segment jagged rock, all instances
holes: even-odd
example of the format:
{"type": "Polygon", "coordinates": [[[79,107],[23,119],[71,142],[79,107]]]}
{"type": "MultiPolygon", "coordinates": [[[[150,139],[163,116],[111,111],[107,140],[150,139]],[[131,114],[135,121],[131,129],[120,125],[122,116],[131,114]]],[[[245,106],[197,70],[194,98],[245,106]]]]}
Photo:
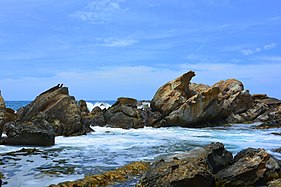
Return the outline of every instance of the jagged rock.
{"type": "Polygon", "coordinates": [[[6,108],[5,102],[2,96],[1,95],[1,90],[0,92],[0,138],[2,137],[3,129],[4,124],[7,122],[15,121],[17,119],[17,115],[14,110],[10,108],[6,108]]]}
{"type": "Polygon", "coordinates": [[[44,92],[38,96],[36,98],[33,102],[26,106],[18,110],[19,119],[21,122],[32,121],[37,118],[38,115],[42,116],[51,124],[55,131],[57,135],[63,135],[65,136],[87,134],[86,133],[92,131],[89,127],[82,124],[81,119],[81,112],[79,107],[76,102],[74,97],[69,95],[68,88],[61,85],[58,85],[44,92]]]}
{"type": "Polygon", "coordinates": [[[142,119],[141,114],[142,110],[138,109],[137,108],[137,102],[135,99],[129,98],[118,98],[117,102],[112,105],[104,114],[105,120],[106,125],[110,127],[121,128],[127,129],[134,128],[140,128],[144,127],[145,123],[144,124],[144,119],[142,119]]]}
{"type": "Polygon", "coordinates": [[[130,179],[135,176],[142,174],[146,171],[150,163],[146,162],[134,162],[129,164],[115,170],[109,171],[102,174],[99,174],[90,176],[86,176],[85,178],[70,182],[72,181],[63,182],[56,185],[51,185],[48,187],[64,187],[85,186],[83,187],[90,186],[105,186],[112,185],[115,183],[119,182],[123,182],[130,179]]]}
{"type": "Polygon", "coordinates": [[[193,92],[191,93],[189,89],[190,80],[196,75],[193,71],[189,71],[176,79],[169,82],[159,88],[151,101],[151,108],[156,111],[158,111],[164,115],[167,115],[180,106],[186,101],[186,98],[188,98],[194,94],[193,92]]]}
{"type": "Polygon", "coordinates": [[[82,100],[81,99],[78,103],[78,105],[82,114],[82,115],[86,115],[87,114],[91,112],[88,110],[86,101],[82,100]]]}
{"type": "Polygon", "coordinates": [[[280,187],[281,185],[281,178],[279,179],[277,179],[273,181],[271,181],[268,183],[268,187],[280,187]]]}
{"type": "Polygon", "coordinates": [[[137,186],[144,187],[171,186],[178,187],[183,186],[205,186],[203,187],[213,186],[215,182],[215,178],[213,174],[233,163],[233,158],[231,153],[227,151],[221,143],[212,143],[202,148],[197,148],[193,150],[186,153],[169,156],[153,163],[142,177],[139,185],[137,186]]]}
{"type": "Polygon", "coordinates": [[[153,111],[158,111],[163,115],[162,126],[174,126],[172,125],[187,127],[201,127],[205,126],[218,125],[222,123],[227,123],[230,121],[236,121],[235,115],[245,112],[253,106],[254,100],[248,91],[244,91],[243,83],[235,79],[229,79],[225,81],[221,81],[210,87],[206,85],[190,83],[191,78],[196,74],[191,71],[167,83],[158,89],[151,102],[151,107],[153,111]]]}
{"type": "Polygon", "coordinates": [[[137,102],[138,103],[136,99],[133,98],[121,97],[119,99],[118,97],[116,104],[115,102],[116,106],[118,104],[129,106],[135,106],[133,107],[137,106],[137,102]]]}
{"type": "Polygon", "coordinates": [[[97,106],[98,107],[93,108],[93,109],[90,114],[87,115],[82,117],[82,123],[86,125],[87,126],[104,126],[106,125],[105,121],[104,112],[101,108],[97,106]]]}
{"type": "Polygon", "coordinates": [[[210,86],[203,84],[190,83],[189,88],[189,89],[193,96],[194,95],[195,95],[207,90],[208,88],[209,90],[210,86]]]}
{"type": "Polygon", "coordinates": [[[277,128],[281,128],[281,119],[276,119],[278,120],[273,120],[268,122],[264,122],[261,124],[255,127],[257,129],[262,129],[277,128]]]}
{"type": "Polygon", "coordinates": [[[30,122],[18,122],[20,121],[6,123],[4,126],[4,130],[6,133],[7,137],[1,139],[1,144],[8,145],[26,145],[45,146],[49,146],[54,145],[55,141],[55,133],[50,123],[43,119],[37,119],[30,122]]]}
{"type": "Polygon", "coordinates": [[[1,94],[1,90],[0,93],[0,138],[2,137],[3,127],[3,126],[5,122],[5,108],[6,108],[4,100],[1,94]]]}
{"type": "Polygon", "coordinates": [[[237,154],[234,158],[235,162],[227,168],[220,171],[216,174],[216,185],[219,186],[264,186],[267,182],[281,177],[280,172],[280,167],[277,161],[272,157],[263,149],[257,149],[249,148],[244,150],[243,150],[237,154]]]}
{"type": "Polygon", "coordinates": [[[266,99],[270,98],[266,95],[268,94],[254,94],[252,95],[255,101],[256,100],[260,100],[266,99]]]}

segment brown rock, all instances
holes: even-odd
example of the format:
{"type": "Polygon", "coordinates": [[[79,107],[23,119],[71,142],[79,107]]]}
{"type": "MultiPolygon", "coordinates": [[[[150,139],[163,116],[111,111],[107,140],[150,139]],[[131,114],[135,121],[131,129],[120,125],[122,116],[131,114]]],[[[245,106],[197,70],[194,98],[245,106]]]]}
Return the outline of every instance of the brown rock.
{"type": "Polygon", "coordinates": [[[224,146],[220,143],[213,143],[202,148],[197,148],[193,150],[186,153],[169,156],[167,158],[154,162],[143,176],[138,186],[143,187],[159,187],[164,185],[167,186],[173,186],[177,187],[184,186],[201,186],[208,187],[213,186],[215,181],[213,173],[215,173],[231,164],[233,160],[232,154],[224,149],[224,146]]]}
{"type": "Polygon", "coordinates": [[[277,179],[273,181],[271,181],[268,183],[268,187],[280,187],[281,185],[281,178],[277,179]]]}
{"type": "Polygon", "coordinates": [[[162,121],[161,126],[169,126],[200,127],[224,124],[224,123],[236,121],[244,121],[244,118],[238,115],[239,114],[247,111],[253,106],[254,100],[248,91],[244,91],[244,87],[242,83],[235,79],[229,79],[225,81],[221,81],[210,87],[206,85],[190,83],[191,78],[195,76],[194,72],[189,72],[168,83],[159,88],[151,102],[151,110],[160,112],[163,116],[161,120],[162,121]]]}
{"type": "Polygon", "coordinates": [[[78,180],[70,182],[70,181],[60,183],[56,185],[50,185],[50,187],[62,187],[87,186],[104,186],[113,185],[114,183],[121,182],[128,180],[137,175],[143,174],[147,169],[149,167],[149,163],[147,162],[134,162],[129,164],[115,170],[109,171],[102,174],[87,176],[83,179],[78,180]]]}
{"type": "Polygon", "coordinates": [[[151,102],[151,106],[152,110],[158,111],[162,113],[163,115],[167,115],[175,109],[184,103],[192,94],[189,89],[190,80],[195,76],[195,72],[190,71],[189,72],[184,74],[176,79],[171,81],[160,87],[154,96],[151,102]]]}
{"type": "Polygon", "coordinates": [[[145,126],[145,119],[143,119],[141,114],[143,110],[137,109],[137,102],[135,99],[129,98],[118,98],[117,102],[112,105],[109,109],[105,111],[104,116],[106,125],[110,127],[127,129],[134,128],[141,128],[145,126]]]}
{"type": "Polygon", "coordinates": [[[86,115],[88,116],[83,116],[82,119],[82,123],[86,125],[87,126],[104,126],[106,125],[105,121],[104,112],[101,108],[97,106],[98,107],[93,108],[93,109],[90,114],[86,115]]]}
{"type": "Polygon", "coordinates": [[[117,104],[129,106],[137,106],[137,100],[133,98],[121,97],[119,98],[118,98],[116,103],[114,104],[117,104]]]}
{"type": "Polygon", "coordinates": [[[86,101],[82,100],[81,99],[78,103],[78,105],[82,114],[82,115],[86,115],[91,112],[88,110],[86,101]]]}
{"type": "Polygon", "coordinates": [[[277,161],[270,156],[264,149],[257,149],[249,148],[242,151],[235,156],[234,160],[235,160],[234,164],[225,169],[219,171],[216,175],[216,182],[217,186],[264,186],[267,182],[277,178],[279,178],[280,172],[280,168],[277,161]]]}
{"type": "Polygon", "coordinates": [[[6,108],[4,100],[1,94],[1,90],[0,92],[0,138],[2,137],[3,127],[3,126],[5,122],[5,106],[6,108]]]}
{"type": "Polygon", "coordinates": [[[24,122],[25,121],[31,121],[36,118],[39,114],[45,118],[53,127],[57,135],[62,135],[66,136],[75,135],[79,135],[84,134],[91,131],[90,127],[84,126],[81,122],[81,113],[80,109],[77,104],[74,97],[70,96],[67,87],[62,87],[58,85],[48,90],[37,96],[35,100],[24,108],[19,109],[18,113],[20,121],[24,122]]]}

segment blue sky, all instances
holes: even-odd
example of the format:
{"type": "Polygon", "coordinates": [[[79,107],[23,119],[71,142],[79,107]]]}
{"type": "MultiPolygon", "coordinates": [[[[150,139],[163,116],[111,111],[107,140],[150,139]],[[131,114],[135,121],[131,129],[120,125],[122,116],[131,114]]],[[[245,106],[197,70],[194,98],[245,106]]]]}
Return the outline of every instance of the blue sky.
{"type": "Polygon", "coordinates": [[[78,99],[98,100],[115,99],[121,96],[133,97],[139,99],[151,99],[158,88],[166,82],[190,70],[196,71],[197,76],[191,81],[211,85],[218,81],[229,78],[236,78],[242,81],[247,89],[254,93],[266,93],[271,96],[281,98],[281,34],[281,0],[198,0],[194,1],[186,0],[61,0],[0,0],[0,87],[2,94],[6,100],[32,100],[41,92],[59,83],[69,87],[70,93],[78,99]]]}

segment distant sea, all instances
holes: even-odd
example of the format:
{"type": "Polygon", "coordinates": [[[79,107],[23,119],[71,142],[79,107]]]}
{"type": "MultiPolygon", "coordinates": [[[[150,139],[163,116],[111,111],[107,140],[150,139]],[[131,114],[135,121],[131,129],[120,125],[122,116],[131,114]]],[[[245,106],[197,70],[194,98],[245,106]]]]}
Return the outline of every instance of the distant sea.
{"type": "MultiPolygon", "coordinates": [[[[16,111],[17,110],[20,108],[25,106],[32,102],[33,101],[5,101],[6,106],[7,108],[11,108],[16,111]]],[[[86,103],[87,101],[89,105],[93,104],[93,106],[96,106],[104,104],[108,106],[109,106],[115,103],[117,101],[113,100],[87,100],[86,103]]],[[[87,106],[90,107],[92,106],[87,106]]]]}

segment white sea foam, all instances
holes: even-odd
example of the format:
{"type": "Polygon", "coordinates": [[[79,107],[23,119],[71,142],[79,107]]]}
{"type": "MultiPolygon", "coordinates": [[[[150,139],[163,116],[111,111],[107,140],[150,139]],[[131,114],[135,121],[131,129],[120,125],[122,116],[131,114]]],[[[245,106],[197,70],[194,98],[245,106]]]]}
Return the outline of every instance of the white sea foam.
{"type": "Polygon", "coordinates": [[[100,107],[103,111],[103,109],[108,109],[111,105],[105,102],[98,102],[92,103],[90,102],[86,102],[88,110],[91,111],[96,107],[100,107]]]}
{"type": "MultiPolygon", "coordinates": [[[[280,130],[276,129],[265,129],[263,130],[253,129],[246,125],[241,125],[241,129],[239,125],[231,127],[211,128],[203,128],[197,129],[176,127],[164,128],[155,128],[147,127],[140,129],[130,129],[128,130],[119,128],[99,127],[92,127],[96,131],[84,136],[70,137],[56,137],[56,145],[51,147],[38,147],[47,153],[52,158],[43,158],[39,155],[32,155],[26,158],[22,157],[20,161],[15,161],[6,167],[1,169],[4,174],[13,171],[17,171],[16,175],[8,180],[8,184],[13,184],[13,181],[20,181],[22,186],[29,184],[35,184],[39,187],[38,180],[46,181],[45,186],[53,183],[57,183],[66,180],[70,176],[61,174],[50,179],[48,175],[38,174],[34,168],[42,167],[56,167],[56,163],[52,160],[66,160],[68,165],[75,165],[75,171],[71,176],[72,180],[81,178],[81,174],[88,174],[92,171],[101,171],[111,169],[133,161],[142,160],[151,160],[162,155],[167,155],[175,153],[181,153],[196,147],[201,147],[212,142],[220,142],[224,143],[226,148],[234,154],[248,147],[259,148],[264,148],[269,151],[280,147],[281,136],[270,134],[280,130]],[[27,160],[26,159],[33,160],[29,167],[20,168],[16,167],[27,160]],[[25,176],[24,173],[33,173],[29,176],[25,176]],[[38,176],[37,178],[32,179],[33,176],[38,176]],[[51,155],[54,155],[53,159],[51,155]]],[[[273,153],[280,160],[281,154],[273,153]]],[[[5,149],[9,146],[0,146],[0,150],[5,149]]],[[[15,149],[15,147],[11,147],[8,149],[15,149]]]]}
{"type": "Polygon", "coordinates": [[[142,110],[150,107],[150,102],[141,102],[141,104],[137,106],[138,109],[142,109],[142,110]]]}

